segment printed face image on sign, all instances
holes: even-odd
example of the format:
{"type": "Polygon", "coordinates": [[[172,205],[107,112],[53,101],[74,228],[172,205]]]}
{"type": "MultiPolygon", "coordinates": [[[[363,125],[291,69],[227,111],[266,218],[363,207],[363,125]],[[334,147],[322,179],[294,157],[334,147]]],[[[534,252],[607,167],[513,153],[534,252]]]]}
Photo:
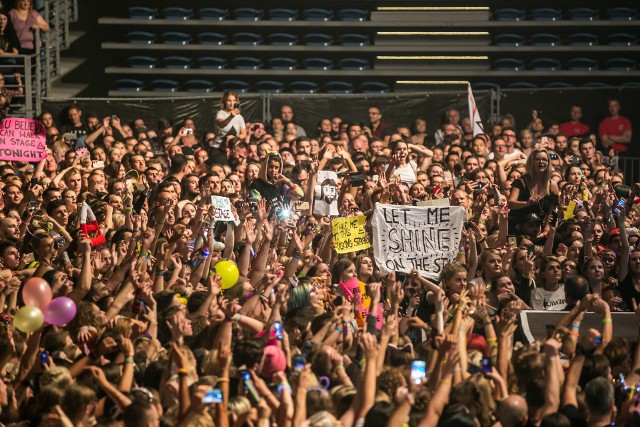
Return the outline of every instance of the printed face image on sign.
{"type": "Polygon", "coordinates": [[[337,174],[332,171],[318,171],[318,183],[315,189],[315,195],[314,214],[334,216],[339,215],[338,204],[337,200],[338,196],[337,174]]]}

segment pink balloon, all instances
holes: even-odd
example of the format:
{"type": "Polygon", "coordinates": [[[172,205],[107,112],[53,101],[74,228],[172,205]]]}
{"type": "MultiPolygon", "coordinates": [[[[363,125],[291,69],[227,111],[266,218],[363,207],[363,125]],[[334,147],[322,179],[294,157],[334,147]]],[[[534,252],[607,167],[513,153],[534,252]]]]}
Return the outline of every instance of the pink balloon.
{"type": "Polygon", "coordinates": [[[26,306],[38,307],[40,310],[44,311],[45,309],[52,300],[52,291],[47,281],[39,277],[33,277],[26,281],[22,290],[22,297],[26,306]]]}
{"type": "Polygon", "coordinates": [[[44,316],[45,322],[52,325],[59,326],[66,324],[73,320],[76,314],[76,305],[74,301],[67,297],[58,297],[51,301],[44,311],[44,316]]]}

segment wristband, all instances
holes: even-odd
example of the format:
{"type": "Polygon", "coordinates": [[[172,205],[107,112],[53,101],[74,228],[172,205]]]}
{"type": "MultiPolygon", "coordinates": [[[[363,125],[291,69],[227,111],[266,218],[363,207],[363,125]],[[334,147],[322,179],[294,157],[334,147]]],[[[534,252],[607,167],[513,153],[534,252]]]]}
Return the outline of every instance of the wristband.
{"type": "Polygon", "coordinates": [[[140,257],[144,258],[149,259],[149,252],[142,252],[140,255],[140,257]]]}
{"type": "Polygon", "coordinates": [[[132,357],[126,357],[125,359],[125,363],[130,364],[135,364],[134,358],[132,357]]]}
{"type": "Polygon", "coordinates": [[[227,382],[227,383],[229,382],[229,378],[223,377],[219,377],[221,378],[217,378],[217,383],[224,382],[222,383],[227,382]]]}
{"type": "Polygon", "coordinates": [[[290,394],[292,390],[290,384],[286,383],[283,383],[277,387],[277,389],[278,393],[283,394],[281,393],[285,390],[287,390],[290,394]]]}
{"type": "Polygon", "coordinates": [[[236,324],[240,324],[239,323],[242,318],[242,315],[238,313],[236,316],[235,320],[236,324]]]}
{"type": "Polygon", "coordinates": [[[177,373],[178,375],[178,376],[182,377],[188,375],[189,372],[188,369],[184,368],[180,368],[177,373]]]}
{"type": "Polygon", "coordinates": [[[301,258],[301,256],[297,254],[294,254],[292,258],[298,260],[302,259],[301,258]]]}
{"type": "Polygon", "coordinates": [[[603,318],[602,321],[603,324],[608,323],[612,323],[612,318],[603,318]]]}
{"type": "Polygon", "coordinates": [[[337,332],[340,334],[342,334],[343,330],[339,327],[336,327],[335,330],[337,332]]]}
{"type": "Polygon", "coordinates": [[[574,324],[572,324],[570,328],[573,329],[578,330],[580,329],[580,325],[574,324]]]}

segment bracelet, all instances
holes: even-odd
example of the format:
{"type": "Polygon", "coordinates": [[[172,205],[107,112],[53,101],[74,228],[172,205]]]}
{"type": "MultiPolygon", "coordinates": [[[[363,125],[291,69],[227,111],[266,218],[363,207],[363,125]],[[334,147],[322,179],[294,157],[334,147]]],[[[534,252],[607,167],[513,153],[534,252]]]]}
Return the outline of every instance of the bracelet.
{"type": "Polygon", "coordinates": [[[335,330],[337,332],[340,334],[344,333],[343,332],[342,328],[341,330],[340,327],[336,327],[335,330]]]}
{"type": "Polygon", "coordinates": [[[285,383],[280,384],[277,388],[278,393],[282,394],[283,390],[286,390],[290,392],[292,391],[290,384],[285,382],[285,383]]]}
{"type": "Polygon", "coordinates": [[[157,270],[155,275],[157,276],[155,277],[164,277],[165,273],[164,271],[157,270]]]}
{"type": "Polygon", "coordinates": [[[142,252],[140,255],[140,257],[148,259],[149,257],[149,252],[142,252]]]}
{"type": "Polygon", "coordinates": [[[497,342],[497,338],[495,337],[491,337],[486,339],[486,341],[489,343],[495,343],[497,342]]]}
{"type": "Polygon", "coordinates": [[[578,324],[572,324],[570,328],[573,329],[578,330],[580,329],[580,325],[578,324]]]}
{"type": "Polygon", "coordinates": [[[124,211],[132,211],[133,209],[133,207],[126,207],[125,206],[124,211]]]}
{"type": "Polygon", "coordinates": [[[125,363],[134,364],[135,364],[134,358],[129,356],[125,358],[125,363]]]}
{"type": "Polygon", "coordinates": [[[294,254],[292,258],[298,260],[302,259],[301,258],[301,256],[297,254],[294,254]]]}
{"type": "Polygon", "coordinates": [[[229,382],[229,378],[223,377],[219,377],[221,378],[217,378],[217,380],[218,384],[220,382],[227,382],[227,383],[229,382]]]}
{"type": "Polygon", "coordinates": [[[239,323],[242,318],[242,315],[238,313],[236,316],[235,320],[236,324],[240,324],[239,323]]]}
{"type": "Polygon", "coordinates": [[[188,369],[184,368],[179,368],[177,372],[178,376],[182,377],[188,375],[189,373],[188,369]]]}
{"type": "Polygon", "coordinates": [[[608,317],[610,318],[603,318],[602,321],[603,324],[608,323],[612,323],[612,318],[608,317]]]}

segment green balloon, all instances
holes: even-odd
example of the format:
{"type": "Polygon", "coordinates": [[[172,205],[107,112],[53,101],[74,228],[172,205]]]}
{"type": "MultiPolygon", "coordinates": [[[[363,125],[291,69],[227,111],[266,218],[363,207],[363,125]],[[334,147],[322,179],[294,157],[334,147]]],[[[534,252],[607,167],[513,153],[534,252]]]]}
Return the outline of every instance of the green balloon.
{"type": "Polygon", "coordinates": [[[36,331],[41,328],[44,322],[44,316],[42,312],[39,308],[31,306],[26,306],[19,309],[14,316],[13,322],[16,328],[21,331],[27,333],[31,333],[36,331]]]}

